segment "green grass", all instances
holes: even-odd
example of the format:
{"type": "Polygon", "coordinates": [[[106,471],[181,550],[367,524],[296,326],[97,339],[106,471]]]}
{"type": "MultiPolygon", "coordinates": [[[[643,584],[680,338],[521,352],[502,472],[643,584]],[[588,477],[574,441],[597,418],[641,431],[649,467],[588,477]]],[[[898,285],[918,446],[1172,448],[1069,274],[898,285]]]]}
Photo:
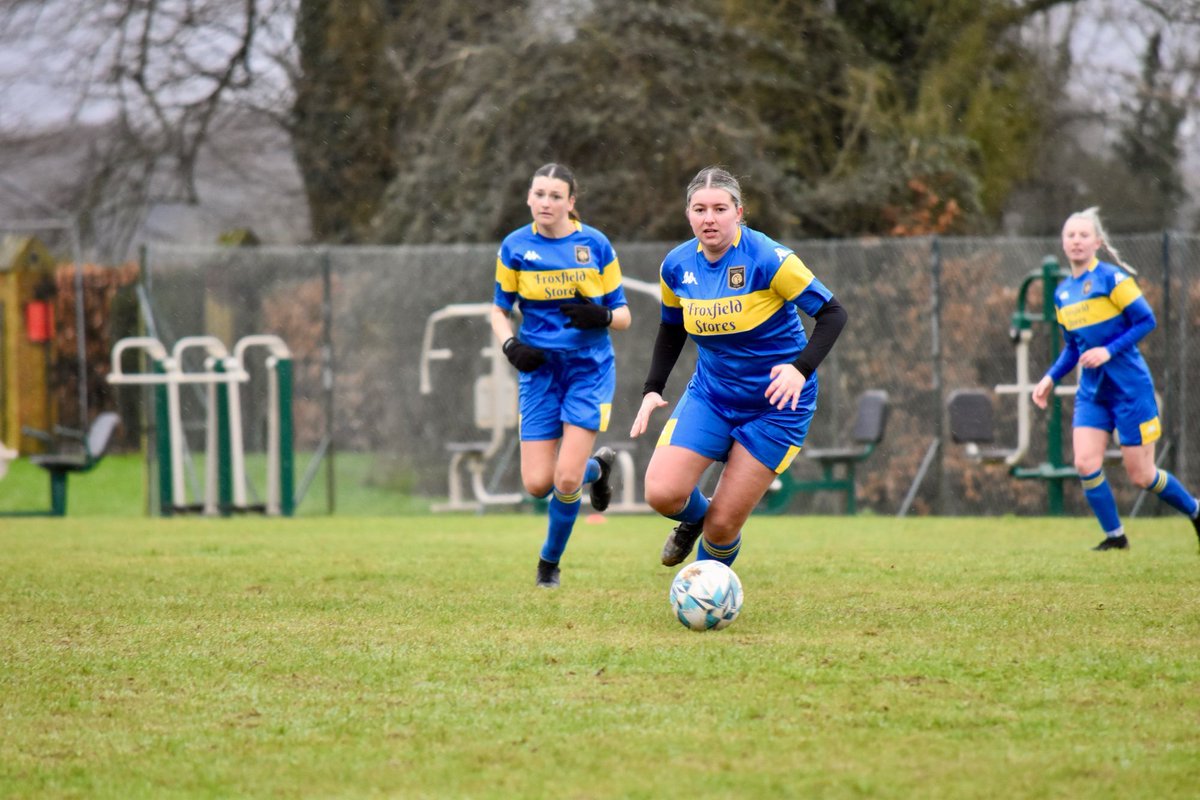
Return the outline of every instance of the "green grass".
{"type": "Polygon", "coordinates": [[[1200,770],[1200,621],[1196,589],[1200,562],[1190,525],[1178,518],[1132,521],[1130,552],[1093,554],[1094,522],[1083,519],[754,518],[736,567],[747,591],[743,615],[726,631],[692,634],[671,618],[665,598],[672,571],[655,563],[667,523],[650,517],[612,517],[604,525],[580,523],[563,563],[563,586],[555,592],[535,589],[532,576],[545,518],[532,515],[174,520],[106,516],[0,520],[0,797],[427,797],[431,798],[910,797],[1195,797],[1200,770]]]}
{"type": "MultiPolygon", "coordinates": [[[[126,516],[144,513],[147,507],[145,459],[141,454],[107,455],[93,470],[68,478],[68,516],[126,516]]],[[[359,453],[338,453],[335,458],[335,511],[340,515],[376,516],[428,512],[431,501],[409,494],[379,478],[390,474],[390,467],[382,457],[359,453]]],[[[7,474],[0,482],[0,512],[50,509],[49,480],[44,470],[21,458],[11,463],[7,474]]],[[[328,514],[326,468],[322,466],[296,511],[299,516],[324,516],[328,514]]],[[[262,492],[265,471],[261,456],[247,458],[247,473],[262,492]]],[[[298,484],[307,465],[308,456],[298,458],[295,480],[298,484]]],[[[194,468],[203,475],[203,457],[198,457],[194,468]]],[[[196,503],[188,482],[189,498],[196,503]]]]}

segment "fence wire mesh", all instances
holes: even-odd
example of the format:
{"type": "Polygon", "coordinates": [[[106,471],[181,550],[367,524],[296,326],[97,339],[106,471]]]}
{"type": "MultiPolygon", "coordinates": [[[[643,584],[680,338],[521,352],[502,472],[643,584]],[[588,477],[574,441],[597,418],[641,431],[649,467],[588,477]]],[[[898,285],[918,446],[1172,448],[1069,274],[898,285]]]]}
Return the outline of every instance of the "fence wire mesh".
{"type": "MultiPolygon", "coordinates": [[[[446,321],[436,330],[437,345],[452,355],[429,364],[432,393],[420,393],[422,335],[430,314],[450,304],[490,303],[496,246],[489,245],[301,248],[207,248],[150,245],[143,255],[143,281],[154,334],[169,345],[181,335],[213,334],[228,344],[255,332],[282,336],[294,352],[297,466],[311,478],[333,452],[370,460],[364,479],[430,500],[447,495],[448,444],[488,439],[475,424],[474,380],[489,370],[490,329],[485,315],[446,321]]],[[[1046,511],[1046,487],[1041,481],[1012,479],[1002,466],[975,463],[947,437],[945,401],[953,389],[1014,383],[1016,352],[1009,331],[1020,285],[1048,256],[1061,258],[1056,238],[927,238],[789,242],[849,311],[850,323],[820,373],[821,394],[808,445],[821,448],[845,441],[859,391],[881,388],[889,393],[891,412],[885,440],[858,470],[859,509],[895,514],[913,485],[932,442],[942,443],[914,494],[910,511],[920,514],[1034,514],[1046,511]]],[[[1114,243],[1139,272],[1137,280],[1158,318],[1158,327],[1141,344],[1162,400],[1167,465],[1192,489],[1200,485],[1196,400],[1200,356],[1189,347],[1200,313],[1200,236],[1152,234],[1116,238],[1114,243]]],[[[610,428],[600,439],[629,444],[639,474],[649,460],[655,437],[628,443],[628,429],[638,405],[660,313],[656,296],[626,286],[634,323],[629,331],[614,333],[619,379],[610,428]]],[[[654,285],[668,243],[616,243],[625,276],[654,285]]],[[[519,491],[518,445],[512,432],[486,474],[489,490],[519,491]]],[[[1029,369],[1035,381],[1049,364],[1054,326],[1034,325],[1029,369]]],[[[243,397],[249,449],[261,447],[264,401],[254,390],[243,397]]],[[[995,396],[999,445],[1016,439],[1015,398],[995,396]]],[[[836,513],[843,503],[832,493],[794,497],[794,512],[836,513]]],[[[677,399],[695,363],[689,346],[668,383],[667,400],[677,399]]],[[[1046,459],[1045,413],[1035,411],[1030,466],[1046,459]]],[[[1109,468],[1121,509],[1127,513],[1137,498],[1136,488],[1109,468]]],[[[1067,487],[1067,513],[1084,513],[1081,492],[1067,487]]],[[[1064,452],[1070,461],[1070,399],[1064,402],[1064,452]]],[[[816,477],[817,466],[799,457],[796,477],[816,477]]],[[[1028,291],[1028,310],[1041,310],[1040,282],[1028,291]]],[[[202,415],[197,394],[185,412],[196,420],[202,415]]],[[[1158,513],[1158,503],[1147,503],[1141,513],[1158,513]]]]}

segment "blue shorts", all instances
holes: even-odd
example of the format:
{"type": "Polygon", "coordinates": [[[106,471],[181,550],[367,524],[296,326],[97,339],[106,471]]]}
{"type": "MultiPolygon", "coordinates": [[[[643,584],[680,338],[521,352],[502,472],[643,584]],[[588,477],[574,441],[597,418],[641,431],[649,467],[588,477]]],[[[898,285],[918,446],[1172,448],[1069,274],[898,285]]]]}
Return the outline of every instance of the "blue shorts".
{"type": "Polygon", "coordinates": [[[755,459],[777,473],[786,471],[803,446],[816,405],[815,399],[795,409],[778,410],[772,407],[750,410],[719,406],[689,386],[660,435],[656,446],[672,445],[681,447],[718,461],[726,461],[733,442],[741,443],[755,459]]]}
{"type": "Polygon", "coordinates": [[[1076,397],[1073,415],[1073,426],[1099,429],[1110,433],[1116,429],[1121,446],[1133,446],[1155,442],[1160,438],[1162,433],[1157,404],[1153,391],[1143,394],[1101,398],[1076,397]]]}
{"type": "Polygon", "coordinates": [[[608,427],[616,381],[615,362],[610,342],[602,346],[573,350],[546,350],[547,362],[534,371],[519,373],[520,419],[520,440],[525,441],[555,440],[562,438],[563,422],[594,431],[605,431],[608,427]]]}

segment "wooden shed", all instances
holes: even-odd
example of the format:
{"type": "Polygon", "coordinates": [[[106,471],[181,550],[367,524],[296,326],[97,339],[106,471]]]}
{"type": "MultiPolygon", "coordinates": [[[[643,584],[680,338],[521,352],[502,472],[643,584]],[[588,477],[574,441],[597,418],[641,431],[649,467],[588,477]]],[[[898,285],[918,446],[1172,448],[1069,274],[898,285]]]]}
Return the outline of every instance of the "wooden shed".
{"type": "Polygon", "coordinates": [[[0,442],[27,453],[34,442],[22,442],[20,432],[23,425],[42,430],[49,428],[53,418],[49,388],[51,347],[54,335],[53,304],[54,284],[53,280],[54,260],[45,245],[35,237],[7,235],[0,239],[0,365],[3,369],[0,384],[0,442]]]}

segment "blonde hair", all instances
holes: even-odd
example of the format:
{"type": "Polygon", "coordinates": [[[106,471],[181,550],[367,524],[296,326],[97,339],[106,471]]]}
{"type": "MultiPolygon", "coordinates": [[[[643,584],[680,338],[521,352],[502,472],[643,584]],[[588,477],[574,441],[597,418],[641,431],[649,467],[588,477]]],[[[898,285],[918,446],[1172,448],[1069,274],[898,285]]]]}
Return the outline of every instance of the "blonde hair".
{"type": "Polygon", "coordinates": [[[1113,258],[1115,263],[1130,273],[1136,275],[1137,271],[1123,260],[1118,250],[1111,243],[1099,215],[1099,206],[1094,206],[1073,213],[1068,217],[1067,222],[1073,219],[1081,219],[1089,221],[1093,226],[1101,245],[1113,258]]]}

